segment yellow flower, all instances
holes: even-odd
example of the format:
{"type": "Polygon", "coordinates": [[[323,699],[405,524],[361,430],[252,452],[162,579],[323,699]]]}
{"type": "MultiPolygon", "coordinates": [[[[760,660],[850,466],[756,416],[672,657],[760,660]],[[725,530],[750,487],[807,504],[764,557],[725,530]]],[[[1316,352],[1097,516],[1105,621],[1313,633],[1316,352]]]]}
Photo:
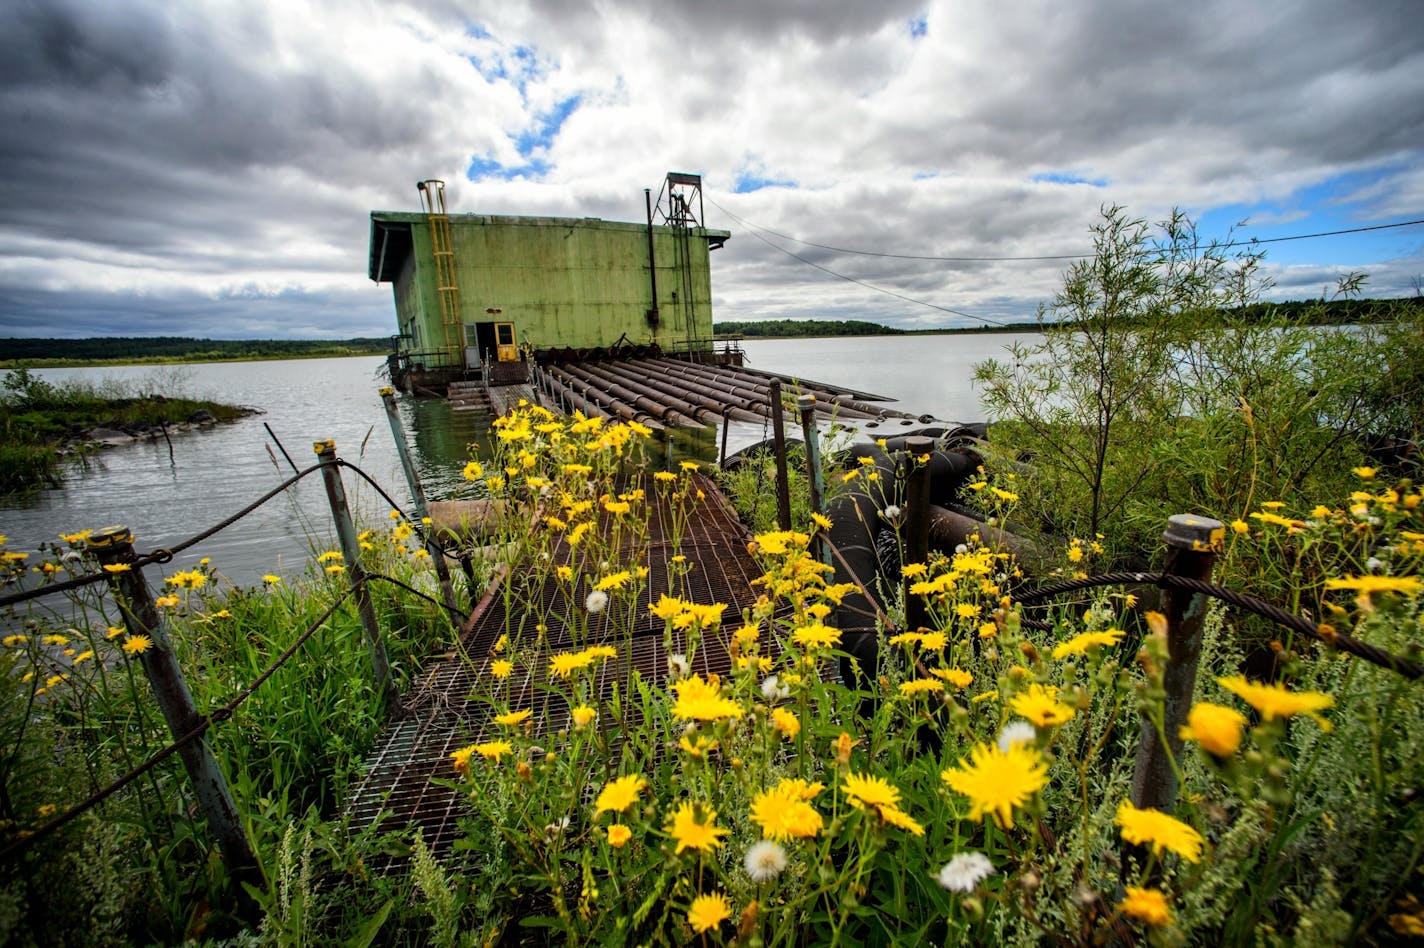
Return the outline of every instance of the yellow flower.
{"type": "Polygon", "coordinates": [[[93,650],[85,650],[74,657],[73,664],[77,665],[95,657],[93,650]]]}
{"type": "Polygon", "coordinates": [[[851,750],[860,741],[853,740],[849,734],[843,731],[836,740],[833,745],[836,752],[837,763],[843,766],[849,763],[851,750]]]}
{"type": "Polygon", "coordinates": [[[1047,784],[1047,767],[1037,750],[1016,742],[1006,752],[993,745],[983,744],[973,747],[970,762],[961,760],[958,766],[942,771],[941,778],[950,788],[969,798],[972,804],[970,818],[981,822],[985,814],[991,814],[1000,828],[1013,827],[1013,810],[1026,804],[1030,798],[1047,784]]]}
{"type": "Polygon", "coordinates": [[[1128,886],[1126,890],[1126,896],[1117,906],[1121,912],[1150,926],[1161,927],[1171,924],[1171,913],[1164,894],[1157,890],[1128,886]]]}
{"type": "Polygon", "coordinates": [[[920,635],[919,645],[921,649],[925,651],[936,652],[940,651],[948,645],[948,638],[946,634],[942,632],[931,632],[920,635]]]}
{"type": "Polygon", "coordinates": [[[521,710],[499,715],[494,718],[495,722],[502,725],[511,726],[516,726],[528,720],[532,717],[532,711],[528,710],[521,710]]]}
{"type": "Polygon", "coordinates": [[[600,579],[595,585],[595,589],[603,591],[610,590],[621,590],[632,578],[630,571],[623,570],[611,574],[600,579]]]}
{"type": "Polygon", "coordinates": [[[449,755],[452,760],[453,766],[458,773],[469,774],[469,762],[475,751],[475,745],[470,745],[459,749],[449,755]]]}
{"type": "Polygon", "coordinates": [[[4,637],[0,643],[8,647],[15,647],[27,644],[29,640],[28,636],[21,634],[12,634],[4,637]]]}
{"type": "Polygon", "coordinates": [[[473,746],[474,751],[484,758],[498,760],[504,755],[513,753],[513,747],[509,742],[500,740],[481,743],[473,746]]]}
{"type": "Polygon", "coordinates": [[[322,553],[317,557],[317,561],[322,563],[333,562],[340,562],[345,558],[341,552],[333,550],[329,550],[322,553]]]}
{"type": "Polygon", "coordinates": [[[513,663],[507,660],[500,659],[491,663],[490,669],[492,674],[497,678],[505,678],[509,676],[513,669],[513,663]]]}
{"type": "Polygon", "coordinates": [[[727,898],[719,892],[701,895],[694,899],[688,911],[687,919],[695,934],[702,934],[716,929],[731,916],[731,909],[727,898]]]}
{"type": "Polygon", "coordinates": [[[887,824],[907,831],[917,836],[924,836],[925,832],[924,827],[917,821],[896,807],[890,806],[882,806],[877,809],[881,818],[887,824]]]}
{"type": "Polygon", "coordinates": [[[1342,578],[1326,580],[1326,588],[1331,590],[1344,589],[1357,591],[1364,597],[1381,592],[1396,593],[1414,599],[1424,588],[1424,584],[1418,576],[1389,576],[1368,575],[1356,577],[1348,576],[1342,578]]]}
{"type": "Polygon", "coordinates": [[[960,603],[956,605],[955,610],[957,617],[964,619],[972,619],[979,615],[979,607],[971,603],[960,603]]]}
{"type": "Polygon", "coordinates": [[[802,728],[796,716],[782,707],[772,709],[771,715],[775,729],[785,734],[788,739],[794,739],[802,728]]]}
{"type": "Polygon", "coordinates": [[[1015,695],[1010,704],[1013,710],[1039,727],[1051,727],[1061,725],[1076,715],[1073,709],[1057,700],[1057,688],[1051,686],[1047,687],[1036,683],[1031,685],[1028,692],[1015,695]]]}
{"type": "Polygon", "coordinates": [[[810,516],[812,521],[823,530],[829,530],[833,527],[830,519],[820,513],[812,512],[810,516]]]}
{"type": "Polygon", "coordinates": [[[690,720],[715,721],[724,718],[738,718],[744,713],[741,707],[735,700],[722,697],[716,676],[705,682],[700,675],[693,675],[674,684],[673,689],[677,694],[677,699],[672,708],[672,715],[676,718],[690,720]]]}
{"type": "Polygon", "coordinates": [[[1278,718],[1286,718],[1298,713],[1304,713],[1311,717],[1327,730],[1331,726],[1317,712],[1334,705],[1334,697],[1317,692],[1291,692],[1282,686],[1249,682],[1243,675],[1217,679],[1220,686],[1241,698],[1258,711],[1266,721],[1278,718]]]}
{"type": "Polygon", "coordinates": [[[129,563],[121,563],[117,564],[105,564],[102,568],[107,572],[113,574],[129,571],[131,567],[129,563]]]}
{"type": "Polygon", "coordinates": [[[1163,812],[1153,809],[1138,809],[1128,800],[1123,800],[1119,806],[1115,823],[1121,827],[1121,836],[1125,841],[1138,845],[1150,845],[1154,854],[1161,855],[1165,849],[1192,863],[1199,862],[1204,841],[1201,835],[1192,827],[1163,812]]]}
{"type": "Polygon", "coordinates": [[[641,775],[634,774],[616,778],[605,785],[595,802],[595,811],[596,815],[606,811],[623,812],[636,802],[640,793],[647,785],[646,780],[641,775]]]}
{"type": "Polygon", "coordinates": [[[1377,473],[1377,468],[1366,466],[1360,466],[1352,469],[1354,473],[1362,479],[1367,480],[1373,479],[1377,473]]]}
{"type": "Polygon", "coordinates": [[[939,680],[931,679],[918,679],[904,682],[899,685],[899,693],[903,696],[910,696],[930,692],[940,693],[944,691],[944,686],[939,680]]]}
{"type": "Polygon", "coordinates": [[[1195,740],[1205,750],[1218,757],[1226,757],[1236,752],[1242,741],[1242,731],[1247,722],[1245,717],[1233,709],[1206,702],[1201,702],[1194,705],[1189,711],[1186,724],[1180,727],[1179,735],[1182,740],[1195,740]]]}
{"type": "Polygon", "coordinates": [[[949,682],[961,690],[971,684],[974,679],[973,674],[958,668],[945,669],[941,668],[930,669],[930,674],[949,682]]]}
{"type": "Polygon", "coordinates": [[[567,678],[574,672],[584,669],[592,665],[594,657],[585,652],[573,653],[557,653],[550,658],[549,673],[551,677],[567,678]]]}
{"type": "Polygon", "coordinates": [[[668,832],[676,842],[675,854],[679,854],[687,849],[693,849],[703,852],[708,852],[722,845],[720,838],[728,832],[715,826],[716,810],[685,801],[673,815],[667,829],[668,832]],[[706,820],[699,820],[698,815],[699,809],[704,815],[706,820]]]}
{"type": "Polygon", "coordinates": [[[699,470],[700,464],[697,462],[689,460],[685,460],[680,463],[681,470],[691,472],[699,470]]]}
{"type": "Polygon", "coordinates": [[[877,807],[882,806],[898,806],[899,798],[899,791],[882,778],[851,773],[846,776],[842,789],[847,795],[852,805],[877,807]]]}
{"type": "Polygon", "coordinates": [[[665,471],[659,471],[654,474],[654,478],[659,481],[675,481],[677,476],[673,473],[665,471]]]}
{"type": "Polygon", "coordinates": [[[758,792],[753,800],[750,814],[752,821],[761,827],[764,838],[781,841],[797,838],[813,838],[819,834],[823,825],[822,815],[807,802],[822,790],[821,784],[809,784],[799,779],[785,779],[775,787],[758,792]]]}
{"type": "Polygon", "coordinates": [[[620,848],[626,844],[631,838],[632,834],[630,828],[625,825],[616,823],[609,826],[607,832],[607,838],[610,845],[615,848],[620,848]]]}
{"type": "Polygon", "coordinates": [[[1086,655],[1089,649],[1100,647],[1109,647],[1117,644],[1124,637],[1124,631],[1116,629],[1084,632],[1056,646],[1052,653],[1053,659],[1061,659],[1069,655],[1086,655]]]}
{"type": "Polygon", "coordinates": [[[345,566],[335,563],[325,567],[325,572],[335,575],[345,572],[345,566]]]}
{"type": "Polygon", "coordinates": [[[481,480],[484,476],[484,470],[481,464],[477,461],[471,461],[465,465],[462,474],[465,479],[471,482],[481,480]]]}
{"type": "Polygon", "coordinates": [[[840,631],[818,622],[795,629],[792,635],[793,642],[804,647],[833,647],[840,643],[840,631]]]}
{"type": "Polygon", "coordinates": [[[152,647],[153,643],[151,638],[146,635],[132,635],[127,637],[122,646],[123,651],[131,655],[141,655],[152,647]]]}
{"type": "Polygon", "coordinates": [[[262,577],[262,581],[266,584],[271,585],[280,584],[282,580],[280,576],[273,574],[264,574],[262,577]]]}
{"type": "Polygon", "coordinates": [[[591,723],[597,716],[596,710],[586,705],[581,705],[572,709],[571,715],[573,723],[576,729],[582,729],[591,723]]]}

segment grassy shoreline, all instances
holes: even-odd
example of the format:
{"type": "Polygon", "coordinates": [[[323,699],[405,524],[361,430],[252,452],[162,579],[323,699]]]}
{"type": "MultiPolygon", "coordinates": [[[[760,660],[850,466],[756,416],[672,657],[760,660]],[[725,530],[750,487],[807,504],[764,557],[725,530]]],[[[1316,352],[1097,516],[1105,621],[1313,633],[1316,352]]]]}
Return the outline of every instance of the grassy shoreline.
{"type": "Polygon", "coordinates": [[[0,400],[0,431],[5,435],[0,447],[0,496],[45,486],[60,486],[62,462],[73,457],[83,458],[115,440],[115,434],[136,438],[167,436],[171,432],[229,422],[258,413],[257,409],[207,400],[170,396],[154,392],[139,392],[110,383],[103,388],[73,381],[57,386],[33,375],[26,369],[14,369],[5,374],[0,400]]]}

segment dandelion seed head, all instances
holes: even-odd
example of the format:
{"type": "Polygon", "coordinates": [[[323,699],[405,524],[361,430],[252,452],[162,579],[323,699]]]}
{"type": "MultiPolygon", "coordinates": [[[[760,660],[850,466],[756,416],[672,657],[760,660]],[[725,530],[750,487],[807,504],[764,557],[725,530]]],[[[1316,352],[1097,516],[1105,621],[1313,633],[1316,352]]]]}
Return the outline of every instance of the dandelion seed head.
{"type": "Polygon", "coordinates": [[[771,840],[762,840],[749,847],[744,856],[743,865],[749,877],[756,883],[764,883],[775,879],[787,866],[787,855],[783,847],[771,840]]]}
{"type": "Polygon", "coordinates": [[[970,893],[989,875],[994,871],[993,864],[985,854],[976,851],[972,852],[959,853],[943,866],[935,878],[942,887],[951,892],[970,893]]]}

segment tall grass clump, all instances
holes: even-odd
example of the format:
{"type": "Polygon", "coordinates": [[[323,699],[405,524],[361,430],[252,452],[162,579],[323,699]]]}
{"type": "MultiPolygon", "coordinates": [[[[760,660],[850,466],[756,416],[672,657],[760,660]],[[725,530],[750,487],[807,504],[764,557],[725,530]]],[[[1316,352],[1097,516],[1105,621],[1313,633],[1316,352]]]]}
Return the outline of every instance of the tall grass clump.
{"type": "MultiPolygon", "coordinates": [[[[0,933],[13,944],[165,944],[234,936],[245,924],[234,915],[251,896],[268,916],[263,930],[279,945],[362,930],[400,886],[370,877],[362,863],[387,844],[348,832],[339,811],[362,760],[386,718],[372,678],[359,620],[349,600],[227,720],[215,723],[206,737],[232,788],[270,889],[247,893],[226,874],[176,756],[0,868],[0,933]],[[310,878],[334,873],[357,887],[364,897],[319,901],[310,878]],[[301,885],[292,884],[293,858],[300,864],[301,885]]],[[[99,585],[62,595],[64,600],[4,617],[9,634],[0,641],[0,843],[15,843],[171,742],[139,663],[154,639],[127,626],[126,614],[99,585]]],[[[336,550],[316,554],[304,575],[268,575],[256,586],[234,586],[206,558],[192,569],[148,573],[162,621],[200,713],[223,706],[267,669],[346,590],[345,562],[336,550]]],[[[407,685],[427,657],[450,650],[456,629],[443,607],[374,581],[370,588],[395,677],[407,685]]],[[[360,535],[365,569],[427,587],[428,555],[409,541],[415,527],[398,516],[360,535]]],[[[88,531],[80,531],[32,553],[4,550],[5,586],[64,579],[96,568],[85,551],[88,531]]]]}

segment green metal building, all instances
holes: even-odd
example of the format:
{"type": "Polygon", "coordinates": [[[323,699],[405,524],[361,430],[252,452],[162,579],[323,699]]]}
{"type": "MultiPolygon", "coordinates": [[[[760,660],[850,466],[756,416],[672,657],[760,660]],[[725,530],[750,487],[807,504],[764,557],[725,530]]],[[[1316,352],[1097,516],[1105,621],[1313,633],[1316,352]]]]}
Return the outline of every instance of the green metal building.
{"type": "Polygon", "coordinates": [[[397,384],[414,379],[425,386],[470,376],[555,352],[657,345],[665,352],[710,350],[712,319],[709,253],[729,239],[729,232],[702,227],[700,178],[672,173],[654,205],[649,194],[647,223],[612,222],[599,219],[446,214],[441,182],[420,183],[424,212],[371,212],[369,278],[393,284],[398,331],[392,365],[397,384]]]}

